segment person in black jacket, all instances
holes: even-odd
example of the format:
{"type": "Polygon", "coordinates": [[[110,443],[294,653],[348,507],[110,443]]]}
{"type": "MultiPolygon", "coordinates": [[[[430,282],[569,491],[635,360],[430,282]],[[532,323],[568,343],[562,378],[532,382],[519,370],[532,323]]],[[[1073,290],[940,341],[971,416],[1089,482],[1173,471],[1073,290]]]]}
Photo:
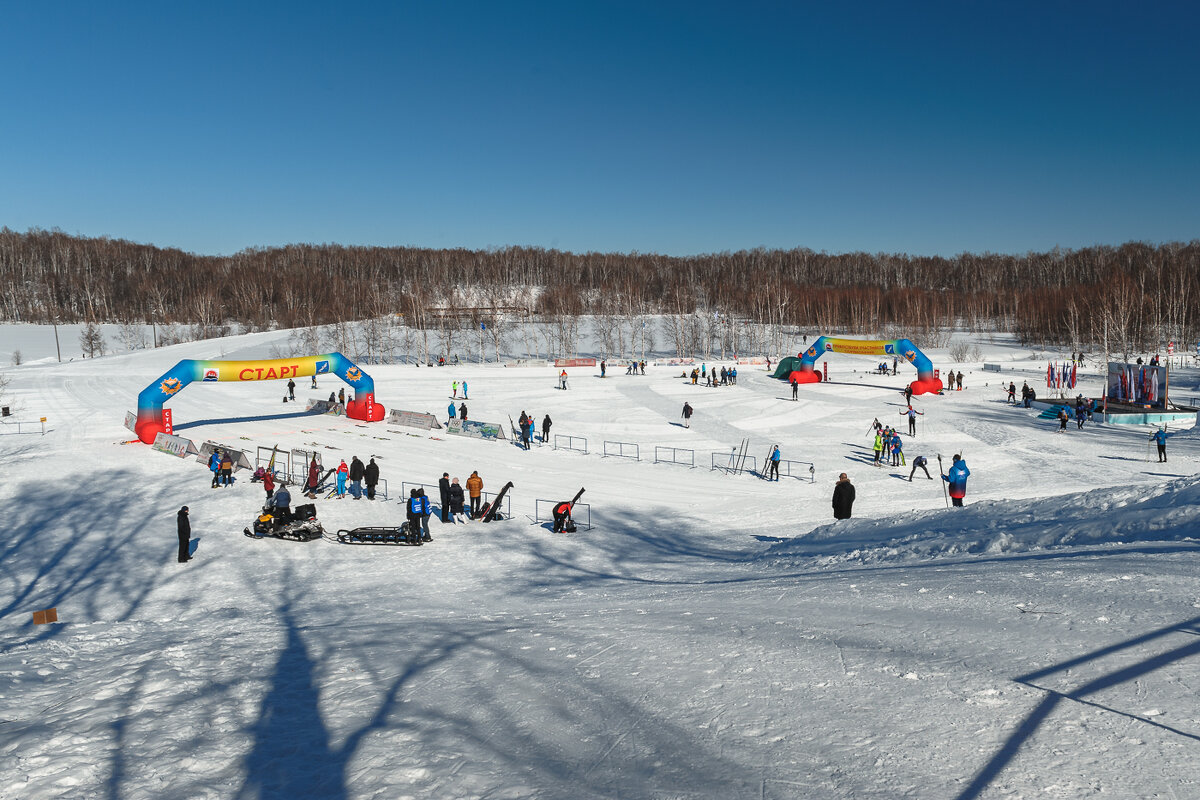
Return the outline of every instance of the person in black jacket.
{"type": "Polygon", "coordinates": [[[851,518],[852,507],[855,497],[855,490],[846,473],[841,473],[833,493],[832,503],[835,519],[847,519],[851,518]]]}
{"type": "Polygon", "coordinates": [[[542,422],[542,442],[544,443],[548,442],[550,430],[552,425],[552,421],[549,415],[546,414],[542,422]]]}
{"type": "Polygon", "coordinates": [[[367,500],[374,500],[376,488],[379,481],[379,467],[372,457],[364,469],[364,475],[366,486],[367,500]]]}
{"type": "Polygon", "coordinates": [[[441,504],[441,520],[444,524],[449,522],[450,508],[450,482],[448,473],[444,472],[438,484],[441,504]]]}
{"type": "Polygon", "coordinates": [[[459,405],[458,414],[459,418],[464,421],[467,421],[467,408],[464,402],[459,405]]]}
{"type": "Polygon", "coordinates": [[[410,492],[410,497],[406,505],[407,519],[409,526],[409,543],[419,546],[422,542],[422,499],[418,494],[418,489],[413,488],[410,492]]]}
{"type": "Polygon", "coordinates": [[[189,510],[187,506],[183,506],[177,514],[178,534],[179,543],[178,556],[178,563],[185,563],[190,560],[189,546],[190,542],[190,529],[189,510]]]}
{"type": "Polygon", "coordinates": [[[464,510],[465,494],[457,476],[452,481],[449,491],[450,514],[456,524],[460,521],[460,517],[464,514],[464,510]]]}
{"type": "Polygon", "coordinates": [[[348,476],[351,482],[350,490],[354,499],[360,499],[362,494],[361,481],[363,479],[365,472],[363,463],[354,455],[349,469],[348,476]]]}

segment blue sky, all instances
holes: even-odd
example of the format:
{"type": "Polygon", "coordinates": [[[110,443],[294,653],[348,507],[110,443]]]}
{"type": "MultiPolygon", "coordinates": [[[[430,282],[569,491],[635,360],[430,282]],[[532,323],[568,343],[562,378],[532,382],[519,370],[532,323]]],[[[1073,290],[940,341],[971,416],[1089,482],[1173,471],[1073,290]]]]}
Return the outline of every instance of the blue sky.
{"type": "Polygon", "coordinates": [[[1200,237],[1200,3],[1025,2],[865,3],[548,2],[294,3],[12,3],[0,29],[0,226],[58,228],[213,254],[297,242],[478,248],[526,245],[577,251],[652,252],[681,255],[758,247],[951,255],[965,251],[1007,252],[1200,237]]]}

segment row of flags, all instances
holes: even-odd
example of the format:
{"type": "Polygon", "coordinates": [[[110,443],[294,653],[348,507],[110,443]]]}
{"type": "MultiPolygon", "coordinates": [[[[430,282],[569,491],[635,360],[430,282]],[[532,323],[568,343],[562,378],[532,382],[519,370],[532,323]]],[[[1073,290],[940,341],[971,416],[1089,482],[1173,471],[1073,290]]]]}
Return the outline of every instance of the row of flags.
{"type": "Polygon", "coordinates": [[[1048,364],[1047,377],[1047,387],[1053,389],[1074,389],[1077,381],[1077,365],[1073,363],[1056,363],[1052,362],[1048,364]]]}

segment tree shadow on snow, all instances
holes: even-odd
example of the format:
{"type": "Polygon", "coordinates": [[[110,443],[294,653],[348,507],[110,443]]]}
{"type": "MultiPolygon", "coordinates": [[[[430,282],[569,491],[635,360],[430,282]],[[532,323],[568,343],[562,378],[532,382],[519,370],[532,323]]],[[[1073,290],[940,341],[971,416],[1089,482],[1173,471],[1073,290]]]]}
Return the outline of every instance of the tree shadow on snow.
{"type": "MultiPolygon", "coordinates": [[[[1182,730],[1138,714],[1106,706],[1091,698],[1110,688],[1141,679],[1158,669],[1200,655],[1200,616],[1185,620],[1031,673],[1013,678],[1015,682],[1046,693],[1045,697],[1018,725],[988,762],[983,766],[964,790],[956,796],[956,800],[974,800],[982,795],[1007,766],[1015,760],[1023,745],[1037,733],[1061,704],[1077,703],[1118,715],[1191,741],[1200,743],[1200,732],[1182,730]],[[1174,634],[1183,634],[1191,636],[1172,649],[1146,656],[1132,664],[1123,658],[1108,671],[1064,693],[1038,685],[1043,679],[1069,673],[1077,667],[1095,664],[1105,657],[1158,641],[1174,634]]],[[[1084,670],[1083,675],[1091,675],[1090,670],[1084,670]]]]}

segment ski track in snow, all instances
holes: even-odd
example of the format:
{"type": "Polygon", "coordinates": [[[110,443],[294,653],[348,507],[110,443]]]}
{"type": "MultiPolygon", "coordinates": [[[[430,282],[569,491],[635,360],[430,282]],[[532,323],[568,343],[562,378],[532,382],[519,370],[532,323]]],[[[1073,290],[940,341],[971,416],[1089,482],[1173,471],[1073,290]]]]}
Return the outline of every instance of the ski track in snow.
{"type": "MultiPolygon", "coordinates": [[[[946,509],[941,482],[868,463],[872,418],[903,428],[903,379],[859,373],[873,358],[831,360],[834,383],[800,387],[800,403],[759,367],[741,366],[738,387],[685,386],[678,367],[648,367],[646,377],[571,369],[571,390],[554,390],[554,369],[366,367],[385,406],[444,415],[450,381],[470,380],[470,418],[501,422],[522,411],[554,417],[554,432],[587,437],[590,454],[465,439],[299,413],[280,403],[282,383],[190,387],[171,403],[182,435],[249,447],[324,445],[324,462],[377,455],[391,501],[317,500],[325,529],[400,524],[400,483],[481,473],[490,492],[512,479],[513,518],[490,526],[433,524],[434,543],[418,549],[252,540],[242,536],[264,496],[245,474],[232,489],[211,490],[206,469],[132,444],[121,422],[141,389],[181,358],[263,358],[285,330],[71,363],[32,362],[9,372],[22,419],[49,416],[49,434],[0,436],[0,457],[8,469],[0,521],[0,798],[954,798],[1200,797],[1200,709],[1193,692],[1200,648],[1200,594],[1196,588],[1200,526],[1199,436],[1193,428],[1170,439],[1168,464],[1145,461],[1146,427],[1094,426],[1060,435],[1034,412],[1008,407],[987,380],[1035,380],[1039,366],[1003,342],[980,342],[990,361],[1006,364],[1000,377],[964,364],[966,391],[914,400],[924,413],[906,456],[964,453],[972,472],[965,509],[946,509]],[[709,472],[709,458],[747,438],[757,460],[778,440],[786,457],[816,463],[816,483],[709,472]],[[535,501],[568,498],[583,485],[595,528],[564,537],[531,523],[535,501]],[[200,544],[193,563],[175,564],[174,512],[187,503],[200,544]],[[849,472],[858,490],[854,520],[831,522],[830,493],[838,472],[849,472]],[[697,468],[652,463],[654,444],[696,450],[697,468]],[[640,443],[641,461],[601,456],[604,440],[640,443]],[[30,611],[56,606],[60,623],[33,627],[30,611]],[[684,400],[697,408],[690,430],[677,425],[684,400]]],[[[339,382],[324,376],[316,393],[298,380],[297,397],[324,396],[339,382]]]]}

